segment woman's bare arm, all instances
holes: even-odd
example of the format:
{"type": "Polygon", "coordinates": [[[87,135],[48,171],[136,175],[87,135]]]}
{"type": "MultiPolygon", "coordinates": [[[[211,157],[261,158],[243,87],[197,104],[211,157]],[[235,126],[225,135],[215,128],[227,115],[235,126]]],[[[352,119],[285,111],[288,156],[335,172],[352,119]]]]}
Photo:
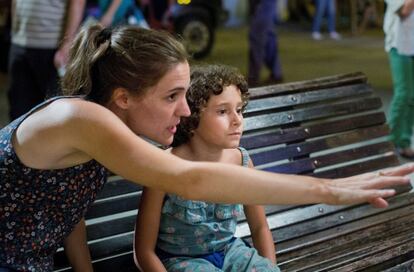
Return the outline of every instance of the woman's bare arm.
{"type": "Polygon", "coordinates": [[[84,219],[82,219],[75,227],[68,237],[64,240],[64,247],[66,255],[72,267],[75,272],[84,272],[93,271],[91,259],[87,243],[86,232],[86,228],[84,219]]]}
{"type": "Polygon", "coordinates": [[[403,176],[414,171],[414,163],[403,167],[398,176],[378,176],[369,181],[358,178],[349,179],[344,182],[301,176],[277,174],[227,164],[185,161],[157,148],[138,137],[115,115],[107,109],[94,103],[80,100],[64,102],[69,105],[56,105],[54,111],[52,105],[36,115],[26,129],[23,122],[20,134],[18,129],[15,142],[19,157],[28,164],[42,164],[40,168],[50,169],[58,162],[70,163],[65,158],[75,158],[79,160],[95,159],[113,172],[139,184],[163,191],[177,194],[185,198],[223,203],[264,204],[303,204],[310,203],[349,204],[369,201],[373,202],[379,198],[391,196],[395,192],[388,190],[378,190],[378,188],[407,183],[408,179],[403,176]]]}

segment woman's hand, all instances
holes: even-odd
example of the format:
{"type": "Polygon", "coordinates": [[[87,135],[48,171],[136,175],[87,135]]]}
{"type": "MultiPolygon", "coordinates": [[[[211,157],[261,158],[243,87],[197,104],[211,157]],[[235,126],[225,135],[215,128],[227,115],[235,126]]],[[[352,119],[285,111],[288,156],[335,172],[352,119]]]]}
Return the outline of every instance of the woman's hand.
{"type": "Polygon", "coordinates": [[[345,178],[332,180],[329,187],[332,191],[331,192],[334,197],[333,204],[348,204],[360,202],[368,202],[375,207],[384,208],[388,206],[387,202],[384,198],[389,197],[395,194],[395,189],[380,189],[392,186],[405,185],[411,180],[406,176],[414,172],[414,163],[404,164],[405,165],[384,169],[379,171],[367,173],[345,178]]]}

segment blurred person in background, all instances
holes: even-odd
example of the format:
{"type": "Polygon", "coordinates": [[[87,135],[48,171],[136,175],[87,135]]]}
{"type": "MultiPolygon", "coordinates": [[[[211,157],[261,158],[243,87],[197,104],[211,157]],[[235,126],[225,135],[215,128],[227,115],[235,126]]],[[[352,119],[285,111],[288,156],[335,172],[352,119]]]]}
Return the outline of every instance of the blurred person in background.
{"type": "Polygon", "coordinates": [[[411,145],[412,130],[414,123],[414,11],[414,0],[386,0],[387,6],[384,22],[385,42],[385,49],[388,53],[389,58],[394,91],[391,103],[390,112],[388,121],[391,129],[391,139],[394,143],[400,155],[405,158],[414,160],[414,151],[411,145]]]}
{"type": "Polygon", "coordinates": [[[312,38],[315,40],[322,40],[323,36],[321,33],[321,27],[323,18],[326,13],[327,16],[328,30],[330,38],[336,40],[340,40],[341,38],[340,34],[336,32],[336,28],[335,24],[336,18],[336,0],[315,0],[315,14],[313,19],[312,34],[312,38]]]}
{"type": "Polygon", "coordinates": [[[275,31],[276,7],[276,0],[249,0],[249,11],[250,15],[249,34],[249,53],[248,76],[248,82],[250,87],[258,86],[260,82],[260,72],[263,65],[267,67],[270,72],[270,75],[265,84],[274,84],[281,83],[283,80],[282,70],[278,52],[278,39],[275,31]]]}
{"type": "Polygon", "coordinates": [[[12,0],[12,18],[11,45],[9,55],[9,75],[10,81],[8,91],[8,99],[10,108],[9,117],[12,121],[25,113],[48,97],[58,93],[58,71],[63,71],[68,59],[69,48],[81,22],[84,10],[85,0],[12,0]]]}
{"type": "Polygon", "coordinates": [[[135,0],[99,0],[95,3],[87,6],[85,24],[98,22],[105,27],[122,25],[124,24],[137,25],[144,28],[149,28],[149,27],[140,9],[136,4],[135,0]]]}

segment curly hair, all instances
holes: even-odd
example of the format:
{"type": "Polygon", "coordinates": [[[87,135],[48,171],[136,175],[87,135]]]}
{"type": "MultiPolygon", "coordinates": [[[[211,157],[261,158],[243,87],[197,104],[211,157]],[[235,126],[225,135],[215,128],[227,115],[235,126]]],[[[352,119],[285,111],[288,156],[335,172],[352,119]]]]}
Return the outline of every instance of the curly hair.
{"type": "Polygon", "coordinates": [[[191,111],[191,115],[182,119],[177,129],[172,146],[176,147],[188,142],[192,136],[192,131],[196,129],[199,125],[201,112],[206,106],[209,100],[212,95],[220,95],[223,91],[225,87],[233,85],[237,87],[240,91],[244,109],[248,102],[249,96],[248,85],[243,75],[235,68],[223,65],[205,65],[192,68],[191,75],[191,81],[189,89],[186,96],[189,107],[191,111]]]}

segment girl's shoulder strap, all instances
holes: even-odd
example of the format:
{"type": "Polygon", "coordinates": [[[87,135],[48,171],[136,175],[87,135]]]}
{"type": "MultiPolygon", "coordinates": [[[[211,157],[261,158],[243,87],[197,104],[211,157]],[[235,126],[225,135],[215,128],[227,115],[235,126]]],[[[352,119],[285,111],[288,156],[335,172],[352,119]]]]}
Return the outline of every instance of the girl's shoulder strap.
{"type": "Polygon", "coordinates": [[[240,146],[238,148],[242,155],[242,163],[241,165],[245,167],[248,167],[248,162],[249,164],[250,157],[247,150],[244,148],[240,146]]]}

